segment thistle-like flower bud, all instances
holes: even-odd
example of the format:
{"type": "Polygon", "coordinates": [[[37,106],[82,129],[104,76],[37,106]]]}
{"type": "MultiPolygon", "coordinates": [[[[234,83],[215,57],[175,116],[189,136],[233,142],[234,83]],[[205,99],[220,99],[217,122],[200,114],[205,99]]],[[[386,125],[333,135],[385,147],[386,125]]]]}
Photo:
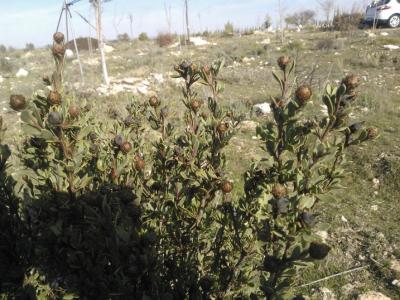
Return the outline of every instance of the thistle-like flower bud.
{"type": "Polygon", "coordinates": [[[377,128],[372,127],[367,129],[367,138],[371,140],[377,138],[379,134],[379,132],[377,128]]]}
{"type": "Polygon", "coordinates": [[[128,154],[131,150],[132,148],[132,144],[128,142],[125,142],[120,145],[120,149],[124,154],[128,154]]]}
{"type": "Polygon", "coordinates": [[[277,213],[280,214],[284,214],[288,213],[290,201],[286,198],[280,198],[276,203],[277,213]]]}
{"type": "Polygon", "coordinates": [[[60,93],[56,91],[50,91],[50,93],[48,95],[47,100],[50,105],[60,105],[61,103],[62,98],[60,93]]]}
{"type": "Polygon", "coordinates": [[[52,51],[54,56],[59,57],[63,57],[65,53],[65,47],[63,45],[59,44],[54,44],[53,47],[52,51]]]}
{"type": "Polygon", "coordinates": [[[277,62],[279,66],[282,71],[285,71],[287,67],[291,62],[291,58],[287,56],[282,56],[278,58],[277,62]]]}
{"type": "Polygon", "coordinates": [[[10,98],[10,106],[13,110],[18,111],[24,110],[26,107],[26,100],[24,96],[22,95],[11,95],[10,98]]]}
{"type": "Polygon", "coordinates": [[[138,171],[142,171],[145,167],[145,162],[141,156],[137,155],[136,154],[134,164],[134,168],[138,171]]]}
{"type": "Polygon", "coordinates": [[[124,137],[121,135],[116,135],[113,141],[115,145],[120,147],[124,142],[124,137]]]}
{"type": "Polygon", "coordinates": [[[295,93],[296,99],[300,105],[305,105],[312,95],[312,91],[309,85],[303,85],[299,87],[298,87],[295,93]]]}
{"type": "Polygon", "coordinates": [[[342,85],[343,83],[346,87],[347,91],[351,91],[355,89],[359,86],[359,77],[351,74],[351,75],[346,76],[342,81],[342,85]]]}
{"type": "Polygon", "coordinates": [[[223,134],[228,130],[229,126],[228,124],[223,122],[224,123],[220,123],[217,127],[217,129],[218,133],[223,134]]]}
{"type": "Polygon", "coordinates": [[[222,183],[221,188],[221,189],[224,194],[228,194],[232,192],[233,188],[233,186],[232,182],[231,182],[227,180],[226,180],[222,183]]]}
{"type": "Polygon", "coordinates": [[[53,39],[57,44],[60,44],[64,42],[64,34],[60,32],[56,32],[55,34],[54,32],[53,39]]]}
{"type": "Polygon", "coordinates": [[[280,199],[286,196],[286,189],[283,185],[279,184],[276,184],[272,189],[272,194],[276,199],[280,199]]]}
{"type": "Polygon", "coordinates": [[[303,212],[302,214],[301,212],[300,219],[301,221],[305,226],[310,228],[315,226],[316,222],[315,216],[312,214],[308,212],[303,212]]]}
{"type": "Polygon", "coordinates": [[[196,112],[199,110],[202,104],[201,101],[200,101],[196,99],[195,99],[191,101],[190,106],[193,111],[196,112]]]}
{"type": "Polygon", "coordinates": [[[63,119],[60,113],[56,112],[50,112],[48,115],[48,120],[49,124],[54,125],[52,126],[57,126],[62,124],[63,120],[63,119]]]}
{"type": "Polygon", "coordinates": [[[149,100],[149,103],[151,107],[155,108],[159,106],[159,101],[157,97],[155,96],[151,96],[149,100]]]}
{"type": "Polygon", "coordinates": [[[77,118],[80,114],[80,110],[79,108],[75,106],[71,106],[68,111],[69,115],[73,118],[77,118]]]}
{"type": "Polygon", "coordinates": [[[331,249],[329,246],[323,243],[317,242],[313,242],[310,244],[309,251],[308,250],[310,257],[315,258],[313,259],[321,260],[325,258],[327,256],[331,249]]]}
{"type": "Polygon", "coordinates": [[[128,127],[132,125],[133,125],[134,122],[132,116],[130,115],[126,117],[124,121],[125,126],[128,127]]]}

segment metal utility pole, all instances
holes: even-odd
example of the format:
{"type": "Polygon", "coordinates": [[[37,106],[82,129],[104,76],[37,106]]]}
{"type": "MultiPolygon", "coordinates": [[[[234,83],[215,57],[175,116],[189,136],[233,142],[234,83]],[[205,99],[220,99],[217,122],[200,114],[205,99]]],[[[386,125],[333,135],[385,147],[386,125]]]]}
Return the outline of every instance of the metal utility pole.
{"type": "Polygon", "coordinates": [[[186,44],[189,45],[190,43],[190,35],[189,18],[189,14],[188,9],[189,11],[188,4],[188,0],[184,0],[185,4],[185,19],[186,23],[187,39],[186,44]]]}
{"type": "Polygon", "coordinates": [[[132,41],[134,39],[133,30],[133,15],[131,14],[129,14],[128,19],[129,17],[130,25],[130,31],[132,41]]]}
{"type": "Polygon", "coordinates": [[[108,86],[110,82],[109,80],[106,62],[106,60],[104,48],[104,44],[102,30],[102,23],[101,18],[102,12],[101,3],[102,5],[102,0],[93,0],[93,4],[95,9],[96,21],[96,28],[98,43],[99,48],[101,57],[101,59],[103,74],[104,83],[108,86]]]}

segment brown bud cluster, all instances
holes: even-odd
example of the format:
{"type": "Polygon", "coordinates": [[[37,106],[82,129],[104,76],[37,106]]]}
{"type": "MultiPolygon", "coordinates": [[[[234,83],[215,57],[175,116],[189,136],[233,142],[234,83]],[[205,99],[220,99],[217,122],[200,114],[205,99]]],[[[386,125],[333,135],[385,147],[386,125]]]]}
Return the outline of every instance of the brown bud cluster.
{"type": "Polygon", "coordinates": [[[155,96],[151,96],[149,100],[149,102],[150,106],[154,108],[158,107],[160,103],[159,102],[158,98],[155,96]]]}
{"type": "Polygon", "coordinates": [[[60,44],[64,42],[64,34],[60,32],[56,32],[55,34],[54,32],[53,38],[54,42],[57,42],[55,43],[60,44]]]}
{"type": "Polygon", "coordinates": [[[132,144],[128,142],[125,142],[120,145],[120,149],[124,154],[128,154],[131,150],[132,148],[132,144]]]}
{"type": "Polygon", "coordinates": [[[271,192],[273,196],[277,199],[280,199],[286,196],[286,189],[283,185],[279,184],[275,184],[277,185],[274,185],[271,192]]]}
{"type": "Polygon", "coordinates": [[[136,155],[135,157],[134,164],[134,168],[138,171],[143,171],[145,167],[145,162],[141,156],[140,155],[136,155]]]}
{"type": "Polygon", "coordinates": [[[68,111],[69,115],[73,118],[77,118],[80,114],[80,110],[79,108],[75,106],[71,106],[68,111]]]}
{"type": "Polygon", "coordinates": [[[66,50],[64,45],[58,44],[54,44],[52,49],[53,55],[60,58],[64,56],[65,52],[65,50],[66,50]]]}
{"type": "Polygon", "coordinates": [[[373,127],[369,128],[367,128],[367,138],[370,139],[374,139],[378,137],[379,133],[378,129],[373,127]]]}
{"type": "Polygon", "coordinates": [[[10,106],[13,110],[18,111],[24,110],[26,107],[26,100],[24,96],[22,95],[11,95],[10,98],[10,106]]]}
{"type": "Polygon", "coordinates": [[[50,93],[48,95],[47,100],[50,105],[60,105],[61,103],[62,98],[60,93],[56,91],[50,91],[50,93]]]}
{"type": "Polygon", "coordinates": [[[312,95],[312,91],[310,86],[306,85],[301,85],[303,86],[298,87],[295,93],[296,98],[297,102],[301,105],[305,105],[312,95]]]}
{"type": "Polygon", "coordinates": [[[279,66],[282,71],[285,71],[287,67],[291,62],[291,58],[287,56],[282,56],[278,58],[277,62],[279,66]]]}
{"type": "Polygon", "coordinates": [[[231,182],[227,180],[226,180],[222,183],[221,188],[221,189],[224,194],[228,194],[232,192],[233,188],[233,186],[232,182],[231,182]]]}
{"type": "Polygon", "coordinates": [[[348,92],[349,93],[358,87],[360,83],[359,81],[359,77],[355,75],[352,74],[347,76],[342,80],[342,84],[344,84],[345,85],[348,92]]]}
{"type": "Polygon", "coordinates": [[[202,104],[201,101],[195,99],[191,101],[190,106],[193,111],[196,112],[199,110],[202,104]]]}
{"type": "Polygon", "coordinates": [[[220,123],[217,127],[217,129],[218,133],[223,134],[229,129],[229,124],[224,122],[220,123]]]}

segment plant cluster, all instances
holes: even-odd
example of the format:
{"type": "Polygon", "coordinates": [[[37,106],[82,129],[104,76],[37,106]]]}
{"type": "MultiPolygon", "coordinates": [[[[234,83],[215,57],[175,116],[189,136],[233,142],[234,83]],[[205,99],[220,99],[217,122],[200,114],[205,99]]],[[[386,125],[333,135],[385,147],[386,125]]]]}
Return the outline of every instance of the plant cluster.
{"type": "Polygon", "coordinates": [[[280,74],[273,73],[281,89],[280,95],[271,99],[272,116],[257,131],[265,152],[265,159],[251,165],[245,175],[244,194],[227,175],[225,151],[243,117],[219,105],[219,97],[224,87],[217,81],[224,62],[216,62],[209,66],[186,62],[175,66],[176,75],[182,82],[183,127],[171,122],[168,106],[155,95],[143,104],[134,99],[126,106],[126,115],[106,122],[97,121],[88,103],[77,101],[63,92],[62,79],[64,41],[63,34],[55,33],[53,49],[56,70],[51,79],[43,78],[52,90],[46,95],[39,92],[31,100],[17,94],[10,97],[10,106],[21,114],[25,139],[17,154],[22,165],[12,180],[6,173],[6,162],[10,154],[9,148],[0,142],[0,215],[4,230],[1,238],[0,265],[7,270],[6,278],[0,277],[3,296],[10,297],[30,293],[49,299],[228,299],[293,299],[293,289],[300,269],[326,257],[331,249],[312,232],[319,219],[316,212],[331,190],[338,187],[344,175],[343,165],[347,148],[378,137],[375,128],[364,129],[362,123],[348,124],[348,117],[357,94],[358,77],[348,75],[338,87],[328,85],[322,98],[329,116],[308,118],[303,114],[313,94],[312,88],[306,85],[295,87],[292,94],[291,76],[296,64],[288,57],[279,57],[280,74]],[[145,138],[152,130],[156,138],[147,143],[145,138]]]}

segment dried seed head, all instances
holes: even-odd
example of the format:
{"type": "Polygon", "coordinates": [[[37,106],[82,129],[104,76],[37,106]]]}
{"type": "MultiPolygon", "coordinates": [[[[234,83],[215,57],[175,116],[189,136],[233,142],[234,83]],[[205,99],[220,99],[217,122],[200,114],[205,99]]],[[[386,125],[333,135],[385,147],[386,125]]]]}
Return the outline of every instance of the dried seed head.
{"type": "Polygon", "coordinates": [[[201,113],[201,117],[204,119],[207,119],[208,117],[208,113],[204,111],[204,112],[201,113]]]}
{"type": "Polygon", "coordinates": [[[325,258],[327,256],[331,249],[329,246],[323,243],[317,242],[313,242],[310,244],[309,251],[308,250],[310,257],[315,258],[313,259],[321,260],[325,258]]]}
{"type": "Polygon", "coordinates": [[[197,112],[200,108],[202,104],[201,101],[194,99],[196,100],[192,100],[190,104],[191,109],[195,112],[197,112]]]}
{"type": "Polygon", "coordinates": [[[196,64],[192,63],[190,67],[192,72],[193,73],[197,73],[198,71],[198,66],[196,64]]]}
{"type": "Polygon", "coordinates": [[[377,128],[372,127],[367,129],[367,138],[372,140],[373,139],[377,138],[379,134],[379,132],[377,128]]]}
{"type": "Polygon", "coordinates": [[[314,215],[308,212],[303,212],[302,214],[301,212],[300,218],[301,222],[307,227],[314,227],[316,223],[316,220],[314,215]]]}
{"type": "Polygon", "coordinates": [[[77,118],[80,114],[80,110],[79,108],[75,106],[71,106],[68,111],[69,115],[73,118],[77,118]]]}
{"type": "Polygon", "coordinates": [[[113,141],[115,145],[121,147],[124,142],[124,137],[121,135],[116,135],[113,141]]]}
{"type": "Polygon", "coordinates": [[[54,56],[59,57],[63,57],[65,53],[65,47],[63,45],[59,44],[54,44],[53,47],[52,51],[54,56]]]}
{"type": "Polygon", "coordinates": [[[120,145],[120,149],[124,154],[128,154],[131,150],[132,148],[132,144],[128,142],[124,142],[124,143],[120,145]]]}
{"type": "Polygon", "coordinates": [[[312,91],[309,85],[303,85],[299,87],[298,87],[295,93],[296,99],[300,105],[304,105],[310,99],[312,95],[312,91]]]}
{"type": "Polygon", "coordinates": [[[224,123],[220,123],[217,127],[217,131],[221,134],[224,134],[228,129],[229,128],[229,124],[222,122],[224,123]]]}
{"type": "Polygon", "coordinates": [[[26,100],[24,96],[22,95],[11,95],[10,98],[10,106],[13,110],[18,111],[24,110],[26,107],[26,100]]]}
{"type": "Polygon", "coordinates": [[[226,180],[222,183],[221,188],[221,189],[224,194],[228,194],[232,192],[233,188],[233,186],[232,182],[231,182],[227,180],[226,180]]]}
{"type": "Polygon", "coordinates": [[[51,81],[49,77],[50,76],[44,75],[42,78],[43,83],[46,85],[51,85],[51,81]]]}
{"type": "Polygon", "coordinates": [[[288,213],[289,206],[290,202],[287,198],[280,198],[276,203],[277,213],[280,214],[284,214],[288,213]]]}
{"type": "Polygon", "coordinates": [[[56,43],[60,44],[64,42],[64,34],[60,32],[56,32],[55,34],[54,32],[53,39],[56,43]]]}
{"type": "Polygon", "coordinates": [[[63,119],[60,113],[56,112],[50,112],[48,115],[48,120],[49,124],[54,125],[52,126],[57,126],[62,124],[63,120],[63,119]]]}
{"type": "Polygon", "coordinates": [[[125,126],[128,127],[132,125],[133,125],[134,121],[133,123],[133,117],[130,115],[126,117],[124,121],[125,126]]]}
{"type": "Polygon", "coordinates": [[[279,184],[276,184],[272,189],[272,194],[276,199],[280,199],[286,196],[286,189],[283,185],[279,184]]]}
{"type": "Polygon", "coordinates": [[[351,91],[355,89],[359,86],[359,77],[351,74],[351,75],[346,76],[342,81],[342,85],[343,83],[346,87],[347,91],[351,91]]]}
{"type": "Polygon", "coordinates": [[[287,56],[282,56],[278,58],[277,62],[282,71],[285,71],[287,67],[291,62],[291,58],[287,56]]]}
{"type": "Polygon", "coordinates": [[[267,255],[266,255],[264,259],[263,266],[265,271],[272,273],[275,273],[279,271],[282,267],[282,261],[278,258],[273,256],[267,255]]]}
{"type": "Polygon", "coordinates": [[[136,154],[134,164],[134,168],[138,171],[143,171],[145,167],[145,162],[141,156],[137,155],[136,154]]]}
{"type": "Polygon", "coordinates": [[[155,108],[159,106],[159,101],[157,97],[155,96],[151,96],[149,100],[149,103],[151,107],[155,108]]]}
{"type": "Polygon", "coordinates": [[[61,103],[62,98],[60,93],[56,91],[50,91],[50,93],[48,95],[47,100],[50,105],[60,105],[61,103]]]}

